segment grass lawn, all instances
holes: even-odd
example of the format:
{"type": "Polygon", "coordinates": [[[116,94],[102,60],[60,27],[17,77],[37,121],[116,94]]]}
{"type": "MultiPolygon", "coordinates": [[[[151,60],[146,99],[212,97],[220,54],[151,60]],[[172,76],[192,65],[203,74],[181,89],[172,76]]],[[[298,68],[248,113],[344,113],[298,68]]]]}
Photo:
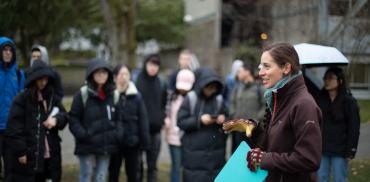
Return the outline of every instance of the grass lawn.
{"type": "Polygon", "coordinates": [[[350,162],[350,165],[349,180],[347,181],[352,182],[369,182],[370,180],[370,160],[354,160],[350,162]]]}
{"type": "MultiPolygon", "coordinates": [[[[350,166],[349,177],[348,182],[369,182],[370,176],[370,160],[354,160],[350,162],[350,166]]],[[[62,181],[78,181],[78,176],[79,170],[77,165],[69,165],[63,167],[63,174],[62,181]]],[[[158,182],[168,182],[169,180],[169,168],[170,168],[169,164],[161,164],[160,166],[159,164],[158,182]]],[[[120,181],[126,181],[125,174],[123,170],[122,169],[120,177],[120,181]]]]}
{"type": "Polygon", "coordinates": [[[359,100],[358,103],[360,108],[360,112],[361,122],[366,122],[370,121],[370,101],[366,100],[359,100]]]}

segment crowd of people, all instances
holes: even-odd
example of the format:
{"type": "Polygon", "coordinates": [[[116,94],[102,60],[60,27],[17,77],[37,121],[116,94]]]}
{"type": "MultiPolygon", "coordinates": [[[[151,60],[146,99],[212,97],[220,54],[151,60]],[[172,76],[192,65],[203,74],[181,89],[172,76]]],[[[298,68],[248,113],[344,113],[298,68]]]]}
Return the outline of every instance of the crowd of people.
{"type": "Polygon", "coordinates": [[[348,170],[348,160],[355,157],[359,135],[359,108],[346,85],[343,68],[332,67],[327,70],[323,79],[325,84],[319,95],[315,98],[308,92],[299,62],[298,55],[293,46],[287,43],[274,44],[265,47],[257,70],[252,66],[253,60],[235,60],[230,74],[223,80],[214,70],[200,66],[193,52],[186,50],[180,52],[178,60],[179,66],[165,79],[160,76],[161,58],[157,53],[146,56],[142,68],[134,78],[128,65],[118,65],[112,70],[107,62],[97,59],[90,60],[86,68],[85,83],[74,95],[71,110],[67,112],[62,104],[64,94],[61,75],[49,66],[49,60],[46,47],[38,45],[32,47],[30,55],[30,67],[24,71],[18,68],[16,56],[16,47],[13,41],[6,37],[0,37],[0,94],[0,153],[3,160],[1,167],[4,181],[55,182],[61,181],[62,172],[61,139],[58,133],[68,125],[75,142],[75,154],[79,162],[79,181],[112,182],[119,181],[122,163],[124,164],[127,182],[137,182],[142,181],[157,182],[157,164],[161,146],[161,133],[163,129],[171,158],[171,167],[169,178],[170,182],[198,182],[213,181],[226,162],[226,143],[229,131],[222,126],[230,119],[243,119],[255,128],[250,138],[239,132],[231,132],[233,152],[242,141],[246,141],[252,149],[246,154],[246,170],[255,171],[259,168],[269,171],[266,181],[314,181],[327,182],[333,175],[334,181],[346,181],[348,170]]]}

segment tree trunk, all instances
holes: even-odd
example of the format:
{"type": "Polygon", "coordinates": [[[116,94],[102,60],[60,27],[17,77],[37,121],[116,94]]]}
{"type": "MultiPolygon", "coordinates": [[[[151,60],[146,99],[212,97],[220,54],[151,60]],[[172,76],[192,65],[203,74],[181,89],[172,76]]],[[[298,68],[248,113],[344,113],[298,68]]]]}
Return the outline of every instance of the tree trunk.
{"type": "Polygon", "coordinates": [[[112,55],[111,60],[111,65],[116,65],[120,63],[125,63],[131,66],[135,66],[135,52],[136,48],[135,29],[134,23],[135,21],[135,14],[136,0],[101,0],[102,10],[106,26],[108,42],[108,46],[111,50],[112,55]]]}

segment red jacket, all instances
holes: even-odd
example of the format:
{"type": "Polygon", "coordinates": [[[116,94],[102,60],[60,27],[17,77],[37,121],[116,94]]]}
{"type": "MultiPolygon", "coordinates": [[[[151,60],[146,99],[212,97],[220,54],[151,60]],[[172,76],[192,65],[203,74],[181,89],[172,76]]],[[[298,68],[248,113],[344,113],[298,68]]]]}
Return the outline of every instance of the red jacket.
{"type": "Polygon", "coordinates": [[[320,165],[322,147],[320,125],[322,119],[321,112],[319,108],[312,97],[308,92],[302,76],[299,76],[292,80],[283,87],[273,94],[274,102],[274,108],[270,122],[264,131],[260,133],[263,136],[260,145],[266,153],[262,158],[261,168],[268,171],[267,182],[278,182],[282,181],[287,182],[291,181],[308,182],[317,181],[316,176],[316,172],[320,165]]]}

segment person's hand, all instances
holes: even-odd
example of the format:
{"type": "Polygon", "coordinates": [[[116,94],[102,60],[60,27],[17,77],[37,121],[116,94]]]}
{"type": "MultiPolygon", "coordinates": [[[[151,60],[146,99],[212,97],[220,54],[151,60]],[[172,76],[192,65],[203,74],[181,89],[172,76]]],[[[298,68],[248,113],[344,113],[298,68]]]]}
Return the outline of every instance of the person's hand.
{"type": "Polygon", "coordinates": [[[27,163],[27,156],[25,155],[22,156],[18,158],[19,163],[23,164],[24,165],[28,164],[27,163]]]}
{"type": "Polygon", "coordinates": [[[252,172],[256,172],[258,168],[261,164],[262,160],[262,156],[266,153],[260,150],[262,149],[258,148],[254,148],[256,149],[251,149],[247,154],[247,158],[246,156],[247,162],[247,166],[252,172]]]}
{"type": "Polygon", "coordinates": [[[50,117],[45,121],[43,123],[44,127],[48,128],[49,129],[50,129],[56,126],[56,122],[57,122],[55,117],[50,117]]]}
{"type": "Polygon", "coordinates": [[[218,124],[223,124],[225,121],[225,115],[221,114],[222,115],[218,115],[216,122],[218,124]]]}
{"type": "Polygon", "coordinates": [[[205,125],[209,125],[214,123],[215,121],[211,116],[210,114],[203,114],[201,117],[201,122],[205,125]]]}
{"type": "Polygon", "coordinates": [[[245,132],[247,137],[251,137],[252,136],[252,132],[253,130],[256,126],[256,122],[252,120],[239,119],[235,119],[223,123],[223,130],[226,132],[236,131],[241,132],[245,132]]]}

